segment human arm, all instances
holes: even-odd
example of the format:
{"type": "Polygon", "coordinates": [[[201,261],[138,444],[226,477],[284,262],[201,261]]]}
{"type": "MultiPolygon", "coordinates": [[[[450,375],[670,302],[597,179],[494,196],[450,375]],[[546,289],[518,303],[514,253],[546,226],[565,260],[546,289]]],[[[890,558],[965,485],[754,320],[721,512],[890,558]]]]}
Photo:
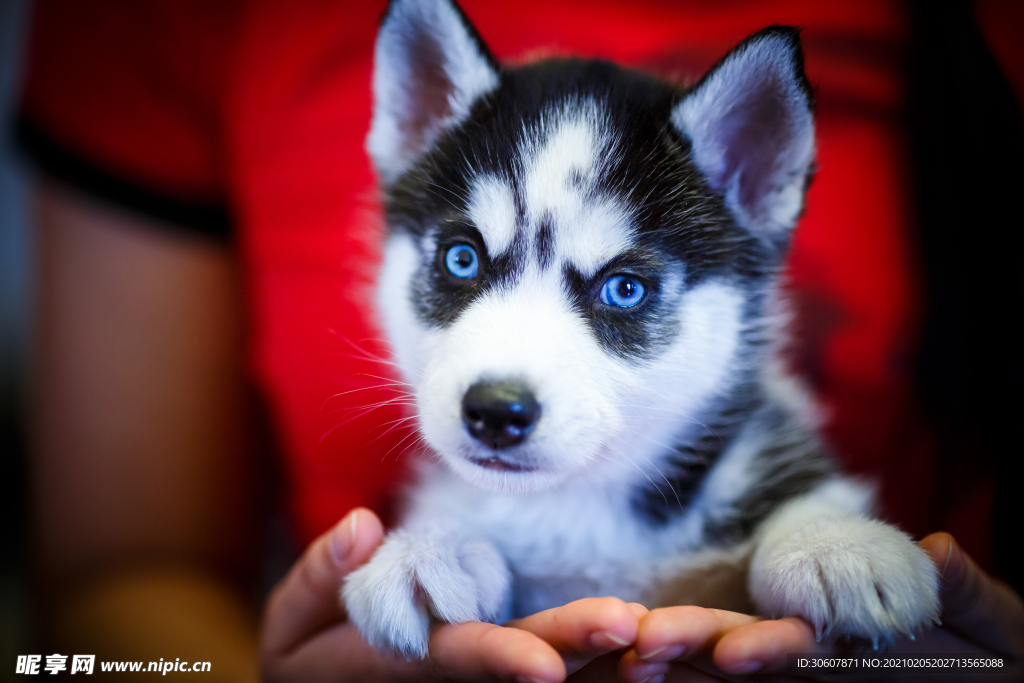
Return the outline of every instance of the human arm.
{"type": "Polygon", "coordinates": [[[167,658],[210,661],[216,680],[256,680],[256,627],[244,596],[254,558],[255,475],[247,443],[246,395],[241,365],[242,318],[233,259],[225,246],[179,236],[173,228],[91,199],[45,180],[38,188],[36,208],[37,240],[36,334],[32,373],[31,476],[32,538],[45,637],[60,652],[96,653],[100,658],[136,660],[167,658]]]}

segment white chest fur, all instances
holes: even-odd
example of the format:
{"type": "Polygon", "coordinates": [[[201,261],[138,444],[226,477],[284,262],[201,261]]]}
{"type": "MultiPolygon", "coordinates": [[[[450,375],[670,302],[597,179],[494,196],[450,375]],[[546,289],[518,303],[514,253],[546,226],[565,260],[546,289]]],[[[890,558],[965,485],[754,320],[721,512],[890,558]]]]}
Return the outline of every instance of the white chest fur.
{"type": "Polygon", "coordinates": [[[655,528],[636,515],[627,496],[630,487],[599,481],[576,481],[571,485],[530,495],[505,496],[482,491],[440,468],[428,472],[414,496],[409,514],[412,529],[448,530],[454,536],[476,536],[491,542],[505,559],[512,574],[512,616],[519,616],[554,607],[584,597],[612,595],[652,607],[670,604],[698,604],[738,610],[749,606],[744,576],[752,546],[748,543],[726,548],[701,547],[701,514],[698,507],[664,527],[655,528]]]}

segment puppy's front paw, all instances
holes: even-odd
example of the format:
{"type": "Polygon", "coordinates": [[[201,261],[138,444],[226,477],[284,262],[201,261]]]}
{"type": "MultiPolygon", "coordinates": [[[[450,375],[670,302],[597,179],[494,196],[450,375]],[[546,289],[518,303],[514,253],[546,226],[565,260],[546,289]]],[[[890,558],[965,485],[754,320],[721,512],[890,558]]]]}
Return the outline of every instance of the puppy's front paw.
{"type": "Polygon", "coordinates": [[[774,617],[799,616],[814,624],[819,638],[857,637],[873,642],[876,647],[890,643],[900,634],[912,637],[915,630],[932,625],[939,613],[936,570],[927,555],[899,530],[878,521],[861,518],[822,519],[807,525],[759,557],[755,555],[751,577],[751,592],[758,606],[774,617]]]}
{"type": "Polygon", "coordinates": [[[367,564],[349,575],[342,590],[342,597],[349,616],[369,643],[378,648],[395,650],[410,658],[425,658],[431,617],[454,623],[477,620],[492,621],[499,617],[508,599],[510,578],[504,559],[490,543],[406,529],[390,535],[367,564]]]}

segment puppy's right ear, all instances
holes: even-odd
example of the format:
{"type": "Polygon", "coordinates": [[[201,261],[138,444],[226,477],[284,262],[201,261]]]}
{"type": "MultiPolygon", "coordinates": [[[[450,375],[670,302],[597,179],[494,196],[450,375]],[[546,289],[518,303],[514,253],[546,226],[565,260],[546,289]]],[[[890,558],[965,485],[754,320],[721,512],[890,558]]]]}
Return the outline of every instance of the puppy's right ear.
{"type": "Polygon", "coordinates": [[[385,15],[377,38],[373,82],[374,102],[373,121],[366,145],[380,179],[389,185],[411,167],[431,146],[443,132],[464,120],[476,100],[496,88],[499,81],[499,66],[461,10],[452,0],[392,0],[385,15]]]}
{"type": "Polygon", "coordinates": [[[712,69],[674,109],[671,118],[673,125],[692,142],[692,158],[714,190],[720,192],[740,223],[767,242],[784,248],[803,207],[805,191],[815,152],[811,91],[805,75],[798,30],[790,27],[771,26],[753,35],[737,47],[712,69]]]}

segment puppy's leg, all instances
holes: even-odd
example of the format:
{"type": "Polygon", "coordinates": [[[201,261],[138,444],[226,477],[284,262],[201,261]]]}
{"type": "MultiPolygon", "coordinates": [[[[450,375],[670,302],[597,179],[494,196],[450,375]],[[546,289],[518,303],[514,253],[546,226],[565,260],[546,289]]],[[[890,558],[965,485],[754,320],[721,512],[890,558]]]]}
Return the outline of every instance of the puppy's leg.
{"type": "Polygon", "coordinates": [[[750,571],[750,589],[756,605],[763,613],[774,617],[799,616],[814,624],[819,638],[860,637],[877,645],[890,643],[900,634],[911,636],[918,629],[929,626],[939,615],[936,570],[926,555],[907,535],[889,525],[867,517],[871,496],[868,488],[845,480],[827,482],[811,493],[789,502],[771,516],[761,528],[750,571]]]}
{"type": "Polygon", "coordinates": [[[493,545],[485,540],[468,538],[454,531],[446,532],[418,527],[402,529],[390,534],[368,563],[348,576],[341,593],[349,616],[371,645],[396,650],[410,658],[425,658],[431,617],[454,623],[477,620],[495,621],[504,616],[510,602],[510,574],[504,559],[493,545]]]}

